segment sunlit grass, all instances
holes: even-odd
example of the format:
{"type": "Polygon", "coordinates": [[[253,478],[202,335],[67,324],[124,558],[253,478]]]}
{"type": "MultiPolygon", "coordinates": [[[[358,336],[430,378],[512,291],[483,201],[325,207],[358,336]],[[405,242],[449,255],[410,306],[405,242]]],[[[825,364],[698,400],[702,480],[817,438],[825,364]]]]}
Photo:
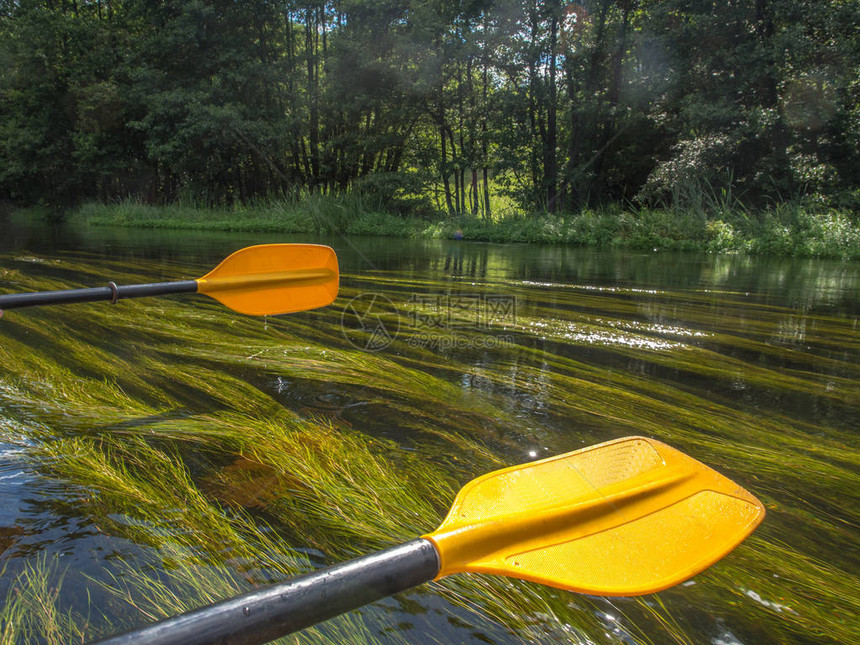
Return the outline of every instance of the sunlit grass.
{"type": "Polygon", "coordinates": [[[187,204],[152,206],[133,201],[110,204],[87,203],[74,214],[72,220],[98,226],[121,226],[138,228],[291,233],[325,233],[454,239],[455,233],[467,240],[512,243],[541,243],[667,251],[678,250],[806,257],[860,258],[860,228],[849,213],[790,201],[753,214],[738,203],[710,209],[675,206],[660,208],[614,205],[565,213],[523,212],[513,201],[500,195],[493,195],[493,217],[466,214],[451,218],[441,203],[435,209],[406,209],[401,215],[389,211],[388,204],[371,201],[357,194],[347,195],[309,195],[219,209],[187,204]]]}
{"type": "Polygon", "coordinates": [[[149,229],[178,229],[195,230],[292,233],[347,233],[355,235],[376,235],[406,237],[419,234],[425,224],[420,219],[400,216],[381,208],[379,204],[358,195],[343,196],[307,194],[291,199],[285,198],[259,204],[239,204],[231,208],[213,208],[191,204],[176,204],[158,207],[131,201],[107,205],[92,203],[84,205],[74,214],[73,219],[97,226],[124,226],[149,229]]]}
{"type": "MultiPolygon", "coordinates": [[[[94,587],[114,597],[113,606],[125,606],[123,616],[94,616],[94,629],[104,631],[157,620],[250,590],[252,586],[271,582],[309,571],[311,566],[306,556],[296,551],[265,523],[256,522],[238,507],[206,500],[191,479],[185,465],[172,450],[156,448],[141,438],[68,439],[44,444],[37,454],[46,471],[74,485],[74,506],[91,518],[102,530],[151,547],[154,560],[142,563],[120,557],[100,580],[91,580],[94,587]]],[[[296,642],[337,642],[339,638],[357,637],[369,643],[375,640],[365,624],[354,617],[345,617],[322,628],[304,632],[296,642]]],[[[101,608],[92,607],[93,615],[101,608]]]]}

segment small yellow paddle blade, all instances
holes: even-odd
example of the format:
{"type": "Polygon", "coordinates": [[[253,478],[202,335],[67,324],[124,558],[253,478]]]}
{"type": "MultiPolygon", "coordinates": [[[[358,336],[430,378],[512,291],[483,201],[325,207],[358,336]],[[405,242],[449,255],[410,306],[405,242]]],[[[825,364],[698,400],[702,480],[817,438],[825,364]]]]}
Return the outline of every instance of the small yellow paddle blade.
{"type": "Polygon", "coordinates": [[[593,595],[622,596],[652,593],[680,583],[719,560],[741,542],[762,520],[766,510],[754,496],[713,470],[665,444],[646,438],[628,437],[551,458],[490,473],[471,481],[461,490],[443,524],[426,538],[437,544],[442,564],[439,577],[458,572],[478,572],[499,574],[593,595]]]}
{"type": "Polygon", "coordinates": [[[307,310],[329,305],[336,297],[338,292],[339,272],[337,258],[331,247],[309,244],[267,244],[248,247],[235,252],[222,261],[219,265],[203,277],[197,280],[199,293],[203,293],[240,313],[254,315],[274,315],[307,310]]]}

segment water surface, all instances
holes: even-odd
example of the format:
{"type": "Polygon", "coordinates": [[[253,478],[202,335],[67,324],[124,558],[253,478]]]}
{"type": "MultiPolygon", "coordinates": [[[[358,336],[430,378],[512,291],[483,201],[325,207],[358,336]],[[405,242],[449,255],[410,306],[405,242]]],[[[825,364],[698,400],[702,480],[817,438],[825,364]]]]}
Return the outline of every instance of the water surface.
{"type": "MultiPolygon", "coordinates": [[[[62,639],[41,631],[44,641],[94,638],[165,613],[419,535],[438,524],[459,485],[488,470],[631,434],[656,437],[708,463],[761,497],[769,514],[755,535],[717,565],[680,587],[640,599],[602,599],[574,595],[522,583],[466,575],[404,594],[300,636],[307,642],[790,643],[858,641],[857,475],[860,408],[860,263],[382,239],[347,239],[101,229],[59,230],[6,221],[0,248],[0,292],[198,278],[229,252],[253,243],[318,240],[336,248],[343,272],[339,299],[326,309],[267,319],[241,317],[200,295],[7,312],[0,324],[0,598],[39,588],[33,581],[46,578],[62,639]]],[[[15,641],[41,640],[20,628],[15,641]]]]}

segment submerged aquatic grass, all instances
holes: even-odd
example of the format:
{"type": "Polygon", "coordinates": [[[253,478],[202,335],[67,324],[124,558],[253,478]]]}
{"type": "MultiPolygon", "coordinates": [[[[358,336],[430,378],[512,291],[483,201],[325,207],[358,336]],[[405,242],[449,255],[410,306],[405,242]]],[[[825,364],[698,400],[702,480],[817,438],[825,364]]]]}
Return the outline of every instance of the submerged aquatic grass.
{"type": "MultiPolygon", "coordinates": [[[[3,601],[0,613],[0,645],[10,645],[37,640],[52,645],[59,645],[65,643],[85,643],[86,619],[59,608],[58,597],[62,589],[65,572],[57,560],[48,558],[44,553],[39,555],[25,563],[20,571],[16,573],[3,601]]],[[[10,575],[5,565],[0,571],[0,579],[10,575]]]]}
{"type": "MultiPolygon", "coordinates": [[[[407,277],[378,272],[343,277],[344,299],[372,289],[400,304],[412,293],[490,292],[502,289],[518,301],[515,323],[456,331],[469,341],[481,335],[509,334],[514,344],[493,350],[415,347],[406,340],[422,329],[402,316],[400,333],[388,350],[369,354],[350,345],[342,333],[339,307],[265,321],[236,315],[213,302],[191,296],[11,312],[0,321],[0,441],[20,446],[29,469],[63,489],[43,511],[50,517],[76,518],[119,550],[75,586],[93,594],[87,609],[69,606],[61,570],[43,565],[52,549],[9,549],[1,558],[28,574],[10,585],[46,606],[43,630],[89,639],[420,535],[438,525],[462,483],[475,476],[511,462],[562,452],[626,434],[645,434],[665,440],[736,479],[763,498],[770,515],[756,536],[688,586],[641,599],[601,600],[486,576],[456,576],[302,633],[297,642],[443,642],[473,634],[499,642],[689,643],[732,638],[745,642],[856,641],[857,579],[850,557],[858,517],[856,433],[860,339],[848,319],[806,312],[804,342],[792,340],[796,311],[763,303],[751,307],[732,292],[567,288],[547,281],[473,280],[463,286],[421,273],[407,277]]],[[[106,277],[127,283],[199,274],[200,267],[136,260],[135,267],[93,256],[70,255],[40,264],[13,255],[0,258],[11,289],[33,290],[102,284],[106,277]]],[[[6,602],[0,614],[24,643],[22,605],[6,602]]]]}

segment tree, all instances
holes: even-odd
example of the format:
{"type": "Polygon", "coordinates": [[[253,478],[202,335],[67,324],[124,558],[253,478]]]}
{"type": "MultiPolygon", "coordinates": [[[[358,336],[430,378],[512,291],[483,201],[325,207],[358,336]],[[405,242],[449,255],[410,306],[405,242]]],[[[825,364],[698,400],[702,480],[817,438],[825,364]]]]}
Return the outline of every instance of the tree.
{"type": "Polygon", "coordinates": [[[82,199],[132,196],[164,202],[183,197],[215,204],[300,192],[358,191],[389,209],[425,208],[418,196],[436,195],[436,205],[450,214],[491,217],[491,188],[509,195],[525,210],[561,211],[631,200],[666,202],[730,187],[750,206],[815,193],[838,204],[859,209],[860,152],[858,5],[840,0],[579,0],[433,0],[417,3],[410,0],[181,0],[69,3],[25,0],[0,4],[0,194],[25,201],[43,200],[60,207],[82,199]]]}

